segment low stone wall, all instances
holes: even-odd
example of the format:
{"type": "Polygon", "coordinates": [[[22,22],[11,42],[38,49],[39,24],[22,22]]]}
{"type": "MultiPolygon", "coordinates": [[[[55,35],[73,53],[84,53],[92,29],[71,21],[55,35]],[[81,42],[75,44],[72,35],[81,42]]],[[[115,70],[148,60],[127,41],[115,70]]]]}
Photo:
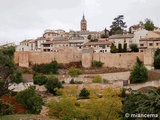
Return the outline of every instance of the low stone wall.
{"type": "Polygon", "coordinates": [[[134,90],[135,90],[145,87],[151,86],[156,87],[160,87],[160,80],[157,80],[153,81],[149,81],[144,83],[136,84],[130,84],[129,86],[123,87],[126,88],[130,88],[134,90]]]}

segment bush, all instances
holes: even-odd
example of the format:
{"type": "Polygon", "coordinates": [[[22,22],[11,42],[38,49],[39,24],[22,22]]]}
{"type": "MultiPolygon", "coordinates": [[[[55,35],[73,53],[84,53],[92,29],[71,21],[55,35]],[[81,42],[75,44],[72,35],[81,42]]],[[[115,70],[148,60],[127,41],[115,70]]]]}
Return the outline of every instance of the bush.
{"type": "Polygon", "coordinates": [[[33,67],[33,69],[34,71],[39,73],[48,74],[53,73],[54,74],[58,74],[58,69],[62,66],[55,61],[50,62],[52,63],[47,64],[43,64],[39,65],[35,64],[33,67]]]}
{"type": "Polygon", "coordinates": [[[110,83],[109,82],[107,79],[103,79],[103,83],[106,84],[110,83]]]}
{"type": "Polygon", "coordinates": [[[148,79],[148,72],[144,65],[143,64],[139,59],[137,56],[137,61],[135,67],[134,65],[133,69],[130,74],[130,79],[131,83],[139,83],[144,81],[148,79]]]}
{"type": "Polygon", "coordinates": [[[89,96],[90,95],[89,91],[85,88],[83,88],[80,93],[79,96],[80,97],[85,97],[85,98],[89,96]]]}
{"type": "Polygon", "coordinates": [[[33,86],[30,86],[29,88],[19,92],[15,97],[16,101],[20,102],[20,104],[21,102],[23,106],[27,111],[27,113],[35,114],[39,114],[42,108],[43,103],[44,105],[42,98],[37,95],[33,86]]]}
{"type": "Polygon", "coordinates": [[[91,81],[94,83],[102,83],[102,79],[101,76],[97,75],[99,76],[94,76],[93,80],[91,81]]]}
{"type": "Polygon", "coordinates": [[[159,48],[155,51],[154,58],[154,65],[155,69],[160,69],[160,49],[159,48]]]}
{"type": "Polygon", "coordinates": [[[65,81],[63,79],[62,84],[65,84],[65,81]]]}
{"type": "Polygon", "coordinates": [[[55,87],[56,88],[62,88],[62,83],[58,80],[59,79],[53,76],[49,76],[47,77],[47,81],[45,85],[45,86],[49,92],[55,95],[56,95],[55,87]]]}
{"type": "Polygon", "coordinates": [[[75,84],[75,83],[74,79],[71,79],[70,84],[75,84]]]}
{"type": "Polygon", "coordinates": [[[46,76],[42,75],[36,75],[33,77],[34,83],[35,84],[42,85],[46,84],[47,79],[46,76]]]}
{"type": "Polygon", "coordinates": [[[77,77],[77,76],[82,74],[83,73],[81,69],[75,68],[70,68],[68,72],[68,74],[72,77],[77,77]]]}
{"type": "Polygon", "coordinates": [[[131,50],[131,52],[138,52],[139,50],[137,44],[130,44],[129,46],[131,50]]]}
{"type": "Polygon", "coordinates": [[[92,63],[92,67],[102,67],[104,63],[103,63],[100,61],[95,61],[95,59],[92,63]]]}

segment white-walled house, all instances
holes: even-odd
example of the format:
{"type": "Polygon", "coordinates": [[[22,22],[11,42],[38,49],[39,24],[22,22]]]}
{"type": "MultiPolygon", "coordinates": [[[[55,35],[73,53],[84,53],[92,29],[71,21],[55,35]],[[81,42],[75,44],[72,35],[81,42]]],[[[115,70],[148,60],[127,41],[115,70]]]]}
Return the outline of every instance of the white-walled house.
{"type": "Polygon", "coordinates": [[[19,45],[16,47],[16,51],[30,51],[29,46],[23,45],[19,45]]]}

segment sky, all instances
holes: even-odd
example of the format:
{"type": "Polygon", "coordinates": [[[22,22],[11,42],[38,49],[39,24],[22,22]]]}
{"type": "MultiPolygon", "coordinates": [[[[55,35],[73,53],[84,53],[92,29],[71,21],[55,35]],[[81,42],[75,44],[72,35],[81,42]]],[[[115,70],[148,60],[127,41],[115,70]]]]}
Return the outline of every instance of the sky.
{"type": "Polygon", "coordinates": [[[156,26],[160,27],[160,13],[159,15],[160,7],[160,0],[0,0],[0,44],[6,44],[4,43],[14,42],[18,45],[20,41],[27,39],[36,39],[37,37],[41,37],[46,29],[62,29],[68,32],[70,30],[76,30],[76,31],[80,30],[80,21],[84,12],[87,23],[88,30],[93,31],[101,31],[105,29],[105,28],[110,29],[110,25],[112,24],[113,19],[119,15],[124,15],[124,20],[128,28],[132,25],[138,24],[140,20],[143,21],[147,18],[152,20],[156,26]]]}

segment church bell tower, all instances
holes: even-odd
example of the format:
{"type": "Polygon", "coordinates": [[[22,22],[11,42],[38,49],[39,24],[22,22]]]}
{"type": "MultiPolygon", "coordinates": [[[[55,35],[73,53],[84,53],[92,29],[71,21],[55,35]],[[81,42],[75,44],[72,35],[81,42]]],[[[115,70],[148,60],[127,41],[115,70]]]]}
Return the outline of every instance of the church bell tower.
{"type": "Polygon", "coordinates": [[[84,13],[80,24],[81,28],[81,31],[87,31],[87,22],[85,18],[84,13]]]}

